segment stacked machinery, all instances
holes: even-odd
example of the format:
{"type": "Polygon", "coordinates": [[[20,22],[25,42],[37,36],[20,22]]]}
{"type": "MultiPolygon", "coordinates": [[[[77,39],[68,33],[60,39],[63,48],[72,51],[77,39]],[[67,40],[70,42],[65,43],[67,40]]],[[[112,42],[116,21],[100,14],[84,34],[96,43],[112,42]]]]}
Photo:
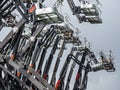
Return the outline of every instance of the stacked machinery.
{"type": "MultiPolygon", "coordinates": [[[[82,40],[74,35],[75,31],[74,29],[70,28],[70,26],[64,22],[64,17],[58,12],[57,7],[44,7],[43,3],[46,0],[1,0],[0,5],[0,32],[6,27],[12,30],[6,36],[0,43],[0,90],[86,90],[87,86],[88,74],[90,72],[94,72],[102,70],[105,70],[109,72],[114,72],[115,70],[113,63],[112,53],[110,53],[108,58],[101,50],[100,54],[101,60],[97,59],[93,51],[87,46],[82,42],[82,40]],[[75,70],[74,70],[77,65],[79,67],[77,73],[76,78],[72,77],[75,70]],[[72,78],[74,78],[74,86],[70,88],[70,83],[72,78]],[[19,14],[19,19],[14,13],[14,12],[19,14]],[[67,55],[66,60],[64,59],[67,55]],[[56,79],[58,75],[58,80],[56,79]],[[67,51],[67,54],[64,53],[67,51]],[[55,64],[52,63],[55,62],[55,64]],[[61,70],[58,69],[61,68],[61,70]],[[49,71],[52,70],[52,72],[49,71]]],[[[79,6],[76,6],[73,0],[67,0],[73,14],[77,16],[79,22],[89,22],[95,24],[102,23],[102,19],[100,17],[100,10],[95,3],[91,3],[90,1],[84,0],[79,0],[80,3],[79,6]]],[[[57,2],[62,3],[64,0],[57,0],[57,2]]]]}

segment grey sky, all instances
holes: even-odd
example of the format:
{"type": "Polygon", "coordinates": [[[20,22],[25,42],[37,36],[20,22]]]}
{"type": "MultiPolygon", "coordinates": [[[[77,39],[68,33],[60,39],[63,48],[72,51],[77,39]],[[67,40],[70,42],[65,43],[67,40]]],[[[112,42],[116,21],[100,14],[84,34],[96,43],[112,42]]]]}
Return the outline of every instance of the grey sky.
{"type": "MultiPolygon", "coordinates": [[[[69,15],[71,22],[75,27],[78,27],[81,33],[79,34],[83,37],[86,37],[88,41],[92,44],[92,47],[93,51],[98,52],[100,50],[107,51],[111,49],[113,51],[115,59],[116,72],[112,73],[108,73],[104,71],[93,73],[89,73],[89,77],[88,86],[87,90],[120,90],[120,84],[119,86],[120,80],[120,59],[119,61],[120,55],[120,36],[120,23],[119,19],[120,21],[119,15],[120,17],[120,0],[100,0],[103,6],[101,8],[103,13],[102,14],[103,23],[99,25],[92,24],[86,23],[79,24],[78,21],[75,16],[73,16],[71,11],[70,10],[66,1],[66,0],[63,2],[64,6],[62,9],[63,10],[62,12],[63,14],[66,13],[69,15]]],[[[75,1],[77,0],[73,0],[75,1]]]]}

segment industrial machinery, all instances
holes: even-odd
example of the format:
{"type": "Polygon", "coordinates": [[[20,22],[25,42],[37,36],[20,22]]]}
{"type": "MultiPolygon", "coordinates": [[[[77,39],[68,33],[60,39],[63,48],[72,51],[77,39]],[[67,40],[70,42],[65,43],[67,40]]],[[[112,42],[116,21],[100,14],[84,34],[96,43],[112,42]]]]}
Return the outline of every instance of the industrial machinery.
{"type": "MultiPolygon", "coordinates": [[[[48,0],[1,0],[0,5],[0,33],[5,32],[3,31],[11,30],[4,38],[4,39],[0,41],[0,90],[86,90],[87,88],[88,77],[88,73],[93,72],[104,70],[108,72],[114,72],[115,70],[112,53],[110,50],[109,58],[102,50],[99,55],[101,60],[99,60],[91,49],[84,43],[82,39],[75,35],[75,28],[71,28],[69,23],[64,21],[64,16],[59,11],[57,6],[64,2],[64,0],[57,0],[52,7],[48,7],[44,4],[48,0]],[[74,76],[74,74],[75,73],[78,75],[74,76]],[[76,72],[75,67],[78,71],[76,72]],[[74,86],[71,86],[71,82],[72,84],[74,86]]],[[[79,0],[79,6],[76,6],[73,0],[67,0],[73,15],[76,15],[80,23],[81,22],[89,22],[92,24],[98,24],[102,23],[102,19],[100,17],[100,9],[96,4],[91,2],[87,0],[79,0]]]]}

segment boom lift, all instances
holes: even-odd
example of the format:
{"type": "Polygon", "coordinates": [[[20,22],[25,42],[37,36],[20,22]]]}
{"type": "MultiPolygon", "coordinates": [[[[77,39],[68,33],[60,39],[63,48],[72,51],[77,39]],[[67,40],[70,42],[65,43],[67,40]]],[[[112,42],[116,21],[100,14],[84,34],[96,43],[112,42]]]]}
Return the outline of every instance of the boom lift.
{"type": "Polygon", "coordinates": [[[73,15],[77,15],[76,16],[80,23],[83,22],[90,22],[92,24],[102,23],[102,20],[99,15],[100,15],[100,13],[99,8],[98,10],[96,5],[89,2],[85,0],[80,0],[80,6],[75,6],[75,4],[73,0],[67,0],[72,12],[73,12],[73,15]]]}
{"type": "Polygon", "coordinates": [[[47,61],[46,62],[43,74],[43,78],[46,80],[48,80],[48,73],[53,59],[53,55],[55,54],[58,44],[61,38],[62,37],[58,35],[56,38],[54,45],[51,51],[50,56],[49,56],[47,61]]]}
{"type": "MultiPolygon", "coordinates": [[[[87,90],[88,74],[90,72],[95,72],[105,70],[108,72],[114,72],[115,70],[111,50],[108,58],[101,50],[100,55],[101,61],[97,59],[93,51],[82,42],[81,38],[74,36],[74,29],[68,26],[64,20],[63,16],[58,12],[57,5],[52,7],[46,7],[42,4],[46,0],[1,0],[0,5],[0,31],[5,27],[13,28],[4,39],[0,43],[0,89],[3,90],[17,90],[15,89],[22,90],[64,90],[87,90]],[[67,57],[64,64],[62,63],[60,66],[61,57],[65,57],[64,50],[69,50],[69,47],[65,47],[67,43],[73,46],[70,53],[67,57]],[[74,68],[76,67],[76,63],[79,66],[74,85],[72,88],[70,84],[74,72],[75,72],[74,68]],[[52,65],[53,65],[53,72],[51,78],[49,72],[52,65]],[[20,20],[17,20],[17,15],[13,14],[14,12],[19,13],[20,17],[19,16],[20,20]],[[51,55],[47,55],[48,49],[52,48],[50,54],[51,55]],[[52,64],[54,59],[56,55],[57,59],[54,65],[52,64]],[[44,68],[43,65],[44,61],[46,56],[47,60],[44,68]],[[59,73],[59,79],[56,83],[56,78],[59,73]],[[70,64],[73,59],[73,61],[69,71],[70,64]],[[59,66],[63,67],[62,68],[60,73],[59,66]],[[79,56],[82,56],[81,60],[78,59],[79,56]],[[49,84],[48,79],[52,79],[49,84]],[[58,48],[59,52],[58,54],[56,54],[58,48]],[[48,26],[47,30],[44,26],[48,26]],[[74,51],[76,55],[74,57],[74,51]],[[43,68],[43,73],[42,71],[43,68]],[[66,81],[66,86],[65,84],[66,81]]],[[[89,22],[93,24],[98,24],[102,23],[102,19],[100,17],[100,10],[98,6],[94,3],[92,3],[87,0],[79,0],[79,4],[80,5],[76,6],[73,0],[67,0],[71,10],[76,17],[78,18],[79,22],[89,22]]],[[[65,0],[57,0],[56,5],[61,3],[65,0]]],[[[99,4],[98,0],[97,1],[99,4]]]]}
{"type": "Polygon", "coordinates": [[[50,84],[54,87],[55,85],[56,79],[57,69],[58,71],[59,64],[61,60],[60,60],[62,56],[65,49],[65,46],[66,44],[63,36],[63,42],[61,47],[60,48],[59,54],[58,54],[56,63],[55,64],[52,76],[50,84]]]}
{"type": "Polygon", "coordinates": [[[101,60],[99,64],[95,66],[92,67],[92,71],[97,72],[95,71],[106,70],[108,72],[114,72],[115,70],[115,68],[113,64],[113,60],[112,57],[111,52],[110,50],[109,58],[106,58],[106,56],[101,50],[100,54],[101,60]]]}
{"type": "MultiPolygon", "coordinates": [[[[65,88],[65,90],[69,90],[70,88],[70,83],[74,69],[76,65],[76,62],[74,61],[71,66],[70,72],[69,72],[66,85],[65,88]]],[[[81,53],[79,52],[77,52],[75,57],[78,58],[80,54],[81,56],[81,53]]]]}
{"type": "Polygon", "coordinates": [[[56,7],[47,7],[49,8],[36,9],[37,20],[39,21],[43,21],[43,22],[48,24],[55,23],[59,23],[63,22],[63,16],[57,11],[56,7]]]}

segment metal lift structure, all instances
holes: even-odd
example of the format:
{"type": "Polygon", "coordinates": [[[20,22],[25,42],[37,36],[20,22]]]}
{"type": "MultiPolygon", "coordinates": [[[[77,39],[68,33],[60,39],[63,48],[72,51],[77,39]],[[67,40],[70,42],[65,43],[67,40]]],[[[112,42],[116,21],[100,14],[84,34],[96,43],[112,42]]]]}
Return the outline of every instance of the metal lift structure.
{"type": "MultiPolygon", "coordinates": [[[[95,72],[105,70],[108,72],[114,72],[115,70],[111,50],[108,58],[105,53],[101,51],[100,56],[101,60],[98,60],[96,56],[92,50],[87,46],[85,44],[81,39],[74,35],[75,31],[68,23],[64,21],[64,16],[60,14],[56,6],[50,7],[45,7],[43,3],[47,0],[1,0],[0,5],[0,34],[2,30],[3,31],[5,27],[11,30],[0,43],[0,90],[87,90],[88,74],[90,72],[95,72]],[[72,75],[75,73],[75,67],[78,66],[78,69],[76,77],[72,75]],[[71,87],[71,79],[74,79],[73,87],[71,87]],[[20,14],[18,16],[14,13],[20,14]]],[[[69,6],[73,14],[77,16],[79,22],[89,22],[92,24],[98,24],[102,23],[102,19],[100,17],[100,10],[96,4],[91,2],[87,0],[79,0],[79,6],[76,6],[73,0],[67,0],[69,6]]],[[[65,0],[57,0],[56,3],[61,3],[65,0]]]]}

